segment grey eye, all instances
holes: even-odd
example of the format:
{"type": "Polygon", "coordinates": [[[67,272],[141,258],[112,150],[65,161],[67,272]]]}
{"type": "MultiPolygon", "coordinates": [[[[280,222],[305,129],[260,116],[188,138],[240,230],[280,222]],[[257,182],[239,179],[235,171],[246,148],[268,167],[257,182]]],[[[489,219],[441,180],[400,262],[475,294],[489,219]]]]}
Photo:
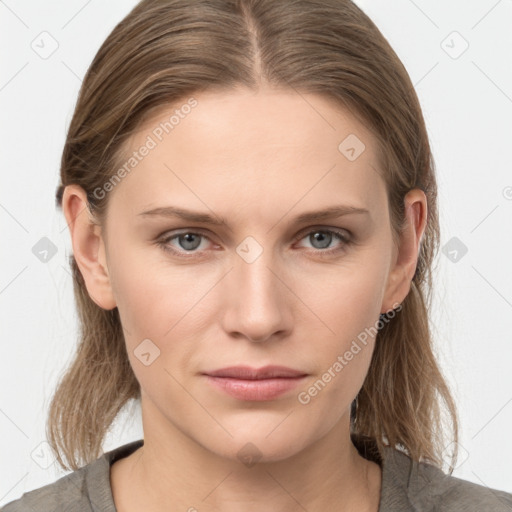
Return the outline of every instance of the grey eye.
{"type": "Polygon", "coordinates": [[[177,239],[179,244],[182,249],[187,250],[193,250],[198,248],[200,244],[202,235],[195,233],[185,233],[176,236],[175,238],[177,239]],[[184,241],[182,244],[182,239],[184,241]]]}
{"type": "Polygon", "coordinates": [[[332,234],[327,231],[322,231],[318,230],[318,231],[313,232],[309,235],[309,239],[312,244],[314,248],[323,249],[329,247],[333,237],[332,234]],[[316,242],[319,245],[315,245],[316,242]],[[315,243],[312,242],[315,241],[315,243]]]}

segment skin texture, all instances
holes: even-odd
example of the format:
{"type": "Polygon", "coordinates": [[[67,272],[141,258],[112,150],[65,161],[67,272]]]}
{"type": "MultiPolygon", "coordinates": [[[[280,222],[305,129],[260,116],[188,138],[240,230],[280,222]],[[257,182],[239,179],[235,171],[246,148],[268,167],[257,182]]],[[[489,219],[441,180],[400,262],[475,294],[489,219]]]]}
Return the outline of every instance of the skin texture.
{"type": "MultiPolygon", "coordinates": [[[[141,387],[144,446],[112,466],[111,481],[116,508],[121,512],[140,510],[165,511],[183,510],[262,511],[378,510],[381,467],[361,457],[349,439],[349,409],[367,374],[375,339],[369,337],[367,343],[306,406],[296,396],[317,381],[349,348],[359,333],[376,324],[380,315],[403,301],[410,289],[427,215],[426,197],[420,189],[411,190],[405,198],[407,223],[397,248],[392,243],[386,189],[378,170],[374,136],[349,113],[322,96],[263,88],[257,93],[244,89],[196,94],[198,105],[173,128],[111,192],[105,229],[92,226],[83,189],[73,184],[65,188],[63,207],[70,229],[74,254],[92,299],[104,309],[119,308],[130,362],[141,387]],[[275,399],[261,402],[237,400],[212,387],[200,373],[238,364],[258,368],[271,363],[287,366],[308,374],[303,386],[275,399]],[[227,224],[216,226],[170,218],[144,218],[139,212],[170,205],[209,213],[225,219],[227,224]],[[301,213],[342,204],[367,208],[370,212],[299,224],[293,219],[301,213]],[[352,162],[337,147],[351,133],[365,143],[365,150],[352,162]],[[144,366],[133,351],[147,338],[161,351],[150,365],[144,366]],[[254,238],[263,252],[249,264],[236,250],[248,236],[254,238]],[[156,244],[159,239],[189,230],[205,237],[167,240],[166,245],[194,258],[174,256],[156,244]],[[251,467],[242,463],[237,454],[250,442],[261,458],[251,467]],[[328,234],[316,241],[314,232],[328,228],[350,234],[354,244],[347,244],[328,234]],[[323,258],[321,253],[338,248],[323,258]]],[[[155,127],[174,112],[174,105],[149,118],[129,142],[127,155],[142,145],[155,127]]]]}

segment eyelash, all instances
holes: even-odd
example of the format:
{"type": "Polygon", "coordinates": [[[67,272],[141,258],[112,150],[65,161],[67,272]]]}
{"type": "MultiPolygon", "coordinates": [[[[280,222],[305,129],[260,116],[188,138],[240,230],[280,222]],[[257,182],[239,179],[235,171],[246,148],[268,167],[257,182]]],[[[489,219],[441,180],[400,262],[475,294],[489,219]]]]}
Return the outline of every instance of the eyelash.
{"type": "MultiPolygon", "coordinates": [[[[316,228],[306,232],[301,232],[301,234],[294,238],[293,242],[295,243],[309,236],[310,235],[318,232],[331,234],[343,244],[339,247],[332,249],[311,249],[315,254],[317,256],[324,258],[331,257],[346,250],[354,241],[343,232],[327,228],[316,228]]],[[[183,231],[181,232],[164,238],[157,241],[157,245],[165,251],[171,253],[171,254],[185,259],[198,258],[197,253],[194,252],[184,253],[175,249],[168,245],[170,241],[187,234],[197,235],[211,241],[208,236],[200,232],[192,231],[183,231]]]]}

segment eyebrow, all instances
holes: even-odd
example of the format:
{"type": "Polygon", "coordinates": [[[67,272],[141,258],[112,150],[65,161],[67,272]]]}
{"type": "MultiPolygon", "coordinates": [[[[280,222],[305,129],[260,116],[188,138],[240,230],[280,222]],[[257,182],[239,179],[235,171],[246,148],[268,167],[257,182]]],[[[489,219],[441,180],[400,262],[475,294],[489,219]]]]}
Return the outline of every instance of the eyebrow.
{"type": "MultiPolygon", "coordinates": [[[[160,207],[144,211],[137,216],[149,217],[180,218],[187,221],[219,226],[227,223],[224,218],[207,213],[189,210],[172,206],[160,207]]],[[[370,214],[369,210],[364,208],[347,205],[336,205],[324,209],[306,212],[295,217],[294,221],[297,223],[303,223],[341,217],[341,216],[355,214],[370,214]]]]}

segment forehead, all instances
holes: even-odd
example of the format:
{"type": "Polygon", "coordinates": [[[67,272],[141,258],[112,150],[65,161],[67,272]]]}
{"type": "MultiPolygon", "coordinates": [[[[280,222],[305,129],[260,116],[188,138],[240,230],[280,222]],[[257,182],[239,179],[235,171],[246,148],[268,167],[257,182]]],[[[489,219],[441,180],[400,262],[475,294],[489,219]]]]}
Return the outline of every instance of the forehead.
{"type": "Polygon", "coordinates": [[[295,203],[300,210],[321,205],[346,203],[373,208],[386,206],[384,184],[378,168],[376,140],[369,130],[346,110],[327,98],[314,94],[300,94],[292,90],[261,90],[257,92],[239,89],[222,92],[202,92],[166,108],[161,108],[145,120],[129,140],[125,152],[125,176],[111,193],[110,201],[138,211],[151,206],[163,206],[170,203],[204,210],[206,205],[212,210],[252,212],[250,204],[276,214],[281,210],[289,210],[295,203]]]}

